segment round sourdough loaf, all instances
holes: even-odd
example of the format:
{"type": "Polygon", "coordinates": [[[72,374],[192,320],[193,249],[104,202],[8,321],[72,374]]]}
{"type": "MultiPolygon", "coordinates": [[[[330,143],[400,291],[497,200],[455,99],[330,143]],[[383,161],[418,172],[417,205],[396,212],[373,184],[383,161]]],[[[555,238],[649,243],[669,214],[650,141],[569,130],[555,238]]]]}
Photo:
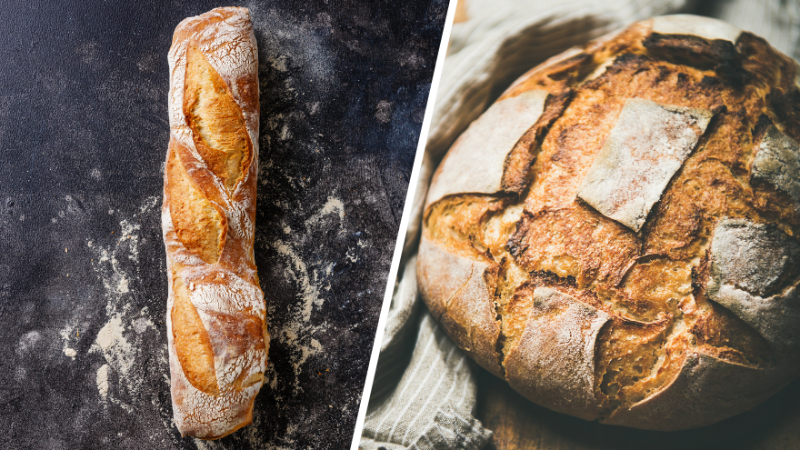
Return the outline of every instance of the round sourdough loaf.
{"type": "Polygon", "coordinates": [[[474,360],[538,405],[586,419],[645,429],[674,430],[705,426],[749,409],[779,390],[800,373],[800,146],[800,86],[798,65],[756,36],[716,20],[691,16],[664,16],[636,23],[626,29],[551,59],[521,77],[460,136],[438,168],[427,193],[417,270],[422,297],[451,337],[474,360]]]}

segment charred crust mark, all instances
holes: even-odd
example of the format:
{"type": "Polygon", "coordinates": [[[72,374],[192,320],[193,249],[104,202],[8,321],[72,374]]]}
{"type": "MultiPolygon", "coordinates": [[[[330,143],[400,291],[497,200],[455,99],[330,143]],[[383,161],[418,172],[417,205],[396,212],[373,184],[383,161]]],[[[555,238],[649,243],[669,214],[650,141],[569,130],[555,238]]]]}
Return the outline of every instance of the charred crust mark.
{"type": "Polygon", "coordinates": [[[537,271],[530,272],[531,283],[536,286],[542,287],[546,286],[546,287],[566,289],[577,289],[577,283],[575,278],[571,276],[561,277],[552,272],[544,270],[537,271]]]}
{"type": "Polygon", "coordinates": [[[710,276],[710,258],[709,253],[707,250],[704,256],[703,256],[698,265],[692,268],[691,273],[692,293],[695,298],[706,297],[706,289],[710,276]]]}
{"type": "Polygon", "coordinates": [[[614,73],[622,71],[628,68],[641,66],[644,63],[654,61],[650,56],[626,52],[617,56],[612,64],[608,69],[606,73],[614,73]]]}
{"type": "Polygon", "coordinates": [[[720,105],[711,109],[712,117],[706,129],[705,133],[701,137],[696,147],[699,148],[705,145],[713,134],[716,133],[721,121],[720,117],[724,114],[728,114],[728,110],[726,105],[720,105]]]}
{"type": "Polygon", "coordinates": [[[701,90],[718,90],[724,87],[725,83],[723,81],[720,77],[710,76],[704,76],[700,82],[698,86],[701,90]]]}
{"type": "Polygon", "coordinates": [[[776,53],[766,40],[750,32],[742,31],[737,41],[736,46],[737,51],[744,57],[748,58],[758,56],[766,50],[772,55],[776,53]]]}
{"type": "Polygon", "coordinates": [[[765,40],[747,32],[743,32],[740,36],[737,45],[738,51],[743,57],[743,64],[749,75],[749,80],[758,84],[776,86],[783,90],[790,91],[796,91],[795,78],[797,74],[797,63],[771,47],[765,40]]]}
{"type": "Polygon", "coordinates": [[[517,223],[516,230],[512,236],[508,240],[506,245],[511,255],[516,259],[520,257],[527,249],[527,236],[533,216],[529,211],[524,210],[521,218],[517,223]]]}
{"type": "Polygon", "coordinates": [[[755,125],[751,131],[753,138],[753,142],[760,142],[767,130],[773,123],[771,119],[765,114],[760,114],[757,121],[755,125]]]}
{"type": "Polygon", "coordinates": [[[552,124],[558,119],[569,104],[573,96],[573,91],[568,89],[557,96],[549,95],[546,101],[543,113],[537,121],[518,142],[506,158],[501,185],[504,191],[520,196],[531,183],[532,177],[530,170],[534,163],[539,149],[552,124]]]}
{"type": "Polygon", "coordinates": [[[784,91],[780,89],[773,89],[767,96],[767,100],[773,111],[777,120],[784,126],[784,132],[793,139],[800,141],[800,111],[800,92],[796,90],[789,92],[784,91]]]}
{"type": "Polygon", "coordinates": [[[682,73],[678,73],[677,77],[676,82],[677,87],[681,88],[685,88],[688,86],[689,82],[689,78],[687,74],[680,72],[682,73]]]}
{"type": "MultiPolygon", "coordinates": [[[[658,84],[663,82],[669,79],[669,78],[674,72],[668,68],[664,66],[658,66],[657,71],[658,69],[658,74],[655,80],[655,83],[658,84]]],[[[678,79],[679,81],[683,80],[685,83],[686,79],[686,75],[682,73],[678,73],[678,79]]]]}
{"type": "Polygon", "coordinates": [[[633,72],[656,60],[646,55],[625,52],[617,56],[611,64],[602,75],[589,81],[582,85],[582,87],[593,90],[598,89],[611,80],[615,79],[618,74],[622,72],[633,72]]]}
{"type": "Polygon", "coordinates": [[[569,295],[582,303],[607,312],[602,303],[594,291],[579,288],[577,281],[573,276],[561,277],[554,273],[546,270],[537,270],[529,273],[529,280],[522,284],[518,289],[521,290],[532,290],[542,287],[548,287],[569,295]]]}
{"type": "Polygon", "coordinates": [[[725,78],[734,88],[743,88],[749,76],[742,66],[742,58],[736,46],[732,42],[720,39],[714,40],[707,40],[699,37],[688,35],[664,35],[657,33],[652,33],[642,43],[650,54],[674,63],[683,64],[706,70],[711,69],[715,70],[720,77],[725,78]]]}
{"type": "Polygon", "coordinates": [[[585,53],[581,53],[560,62],[550,69],[550,73],[547,74],[547,77],[555,81],[566,81],[570,84],[588,74],[592,67],[593,57],[585,53]]]}

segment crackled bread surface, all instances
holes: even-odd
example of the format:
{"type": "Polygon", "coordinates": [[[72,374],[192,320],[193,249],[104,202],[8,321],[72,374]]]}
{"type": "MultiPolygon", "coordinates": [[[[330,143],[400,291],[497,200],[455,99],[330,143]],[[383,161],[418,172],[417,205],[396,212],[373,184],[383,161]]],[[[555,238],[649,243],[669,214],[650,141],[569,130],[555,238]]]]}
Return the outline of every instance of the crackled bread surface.
{"type": "Polygon", "coordinates": [[[257,167],[259,110],[256,44],[248,11],[243,8],[218,8],[202,15],[186,19],[176,28],[169,56],[171,76],[169,101],[170,140],[166,163],[162,220],[169,279],[167,324],[174,420],[181,434],[206,439],[218,439],[252,422],[253,400],[264,382],[269,342],[264,297],[259,285],[253,254],[257,167]]]}
{"type": "Polygon", "coordinates": [[[800,171],[800,97],[798,65],[758,37],[716,20],[691,16],[666,16],[636,23],[625,30],[543,63],[520,78],[456,141],[433,177],[426,204],[417,270],[422,297],[456,343],[477,362],[531,400],[556,411],[606,423],[647,429],[672,430],[700,427],[748,410],[779,390],[800,373],[800,213],[797,175],[800,171]]]}

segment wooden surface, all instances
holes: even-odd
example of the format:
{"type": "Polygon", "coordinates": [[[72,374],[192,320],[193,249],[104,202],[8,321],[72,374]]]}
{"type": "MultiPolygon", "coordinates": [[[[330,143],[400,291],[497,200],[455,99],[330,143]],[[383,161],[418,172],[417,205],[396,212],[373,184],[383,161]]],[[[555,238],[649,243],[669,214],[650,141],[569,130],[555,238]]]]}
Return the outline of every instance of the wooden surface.
{"type": "Polygon", "coordinates": [[[503,381],[480,369],[479,384],[478,417],[485,426],[494,432],[493,440],[487,448],[493,450],[618,450],[637,449],[658,450],[662,449],[703,450],[720,449],[759,450],[800,449],[800,380],[797,380],[775,396],[753,410],[708,427],[677,432],[660,432],[639,430],[590,422],[553,412],[530,402],[515,392],[503,381]]]}

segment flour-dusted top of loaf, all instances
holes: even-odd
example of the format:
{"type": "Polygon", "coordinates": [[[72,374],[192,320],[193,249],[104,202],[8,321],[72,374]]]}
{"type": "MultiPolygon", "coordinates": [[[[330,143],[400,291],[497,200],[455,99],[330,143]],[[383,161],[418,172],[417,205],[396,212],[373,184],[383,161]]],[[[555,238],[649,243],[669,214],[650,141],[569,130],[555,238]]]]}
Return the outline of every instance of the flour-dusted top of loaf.
{"type": "Polygon", "coordinates": [[[667,185],[694,148],[711,120],[712,114],[709,110],[666,106],[647,100],[635,98],[626,101],[615,125],[582,181],[578,194],[580,198],[608,217],[617,221],[637,232],[641,229],[652,207],[660,198],[667,185]]]}
{"type": "Polygon", "coordinates": [[[764,134],[758,146],[758,151],[754,160],[751,172],[752,180],[758,183],[768,183],[778,190],[788,194],[791,198],[796,210],[800,210],[800,144],[780,131],[776,126],[771,125],[764,134]]]}
{"type": "Polygon", "coordinates": [[[442,163],[443,168],[433,182],[427,200],[428,204],[448,195],[467,192],[492,194],[503,191],[502,180],[506,162],[509,154],[519,140],[539,119],[544,108],[548,92],[541,90],[532,90],[494,104],[462,134],[442,163]]]}
{"type": "Polygon", "coordinates": [[[798,176],[800,153],[799,65],[758,37],[717,20],[685,15],[652,18],[553,58],[519,78],[456,142],[433,177],[424,213],[417,277],[423,298],[451,336],[475,360],[531,400],[554,410],[601,422],[649,429],[672,430],[705,426],[753,407],[800,375],[800,302],[798,176]],[[518,123],[513,139],[499,140],[483,124],[518,123]],[[487,171],[489,155],[503,155],[503,165],[487,171]],[[463,289],[480,273],[481,288],[469,294],[463,289]],[[528,111],[503,112],[514,100],[528,111]],[[544,99],[538,103],[523,102],[527,95],[544,99]],[[456,298],[461,306],[457,311],[450,306],[456,298]],[[497,328],[497,333],[469,332],[497,328]]]}
{"type": "Polygon", "coordinates": [[[581,302],[567,293],[548,287],[539,287],[532,293],[533,305],[524,331],[515,347],[511,347],[505,360],[506,376],[511,386],[527,396],[544,399],[554,410],[590,420],[597,419],[599,412],[598,403],[594,389],[595,381],[594,364],[595,342],[601,329],[609,319],[609,315],[593,306],[581,302]]]}
{"type": "Polygon", "coordinates": [[[186,19],[177,26],[169,54],[171,78],[169,100],[170,142],[165,173],[165,191],[162,220],[169,278],[167,317],[173,409],[176,424],[181,433],[205,439],[217,439],[251,423],[254,398],[264,382],[269,344],[264,297],[259,285],[253,256],[259,121],[257,48],[249,14],[245,8],[218,8],[202,15],[186,19]]]}

